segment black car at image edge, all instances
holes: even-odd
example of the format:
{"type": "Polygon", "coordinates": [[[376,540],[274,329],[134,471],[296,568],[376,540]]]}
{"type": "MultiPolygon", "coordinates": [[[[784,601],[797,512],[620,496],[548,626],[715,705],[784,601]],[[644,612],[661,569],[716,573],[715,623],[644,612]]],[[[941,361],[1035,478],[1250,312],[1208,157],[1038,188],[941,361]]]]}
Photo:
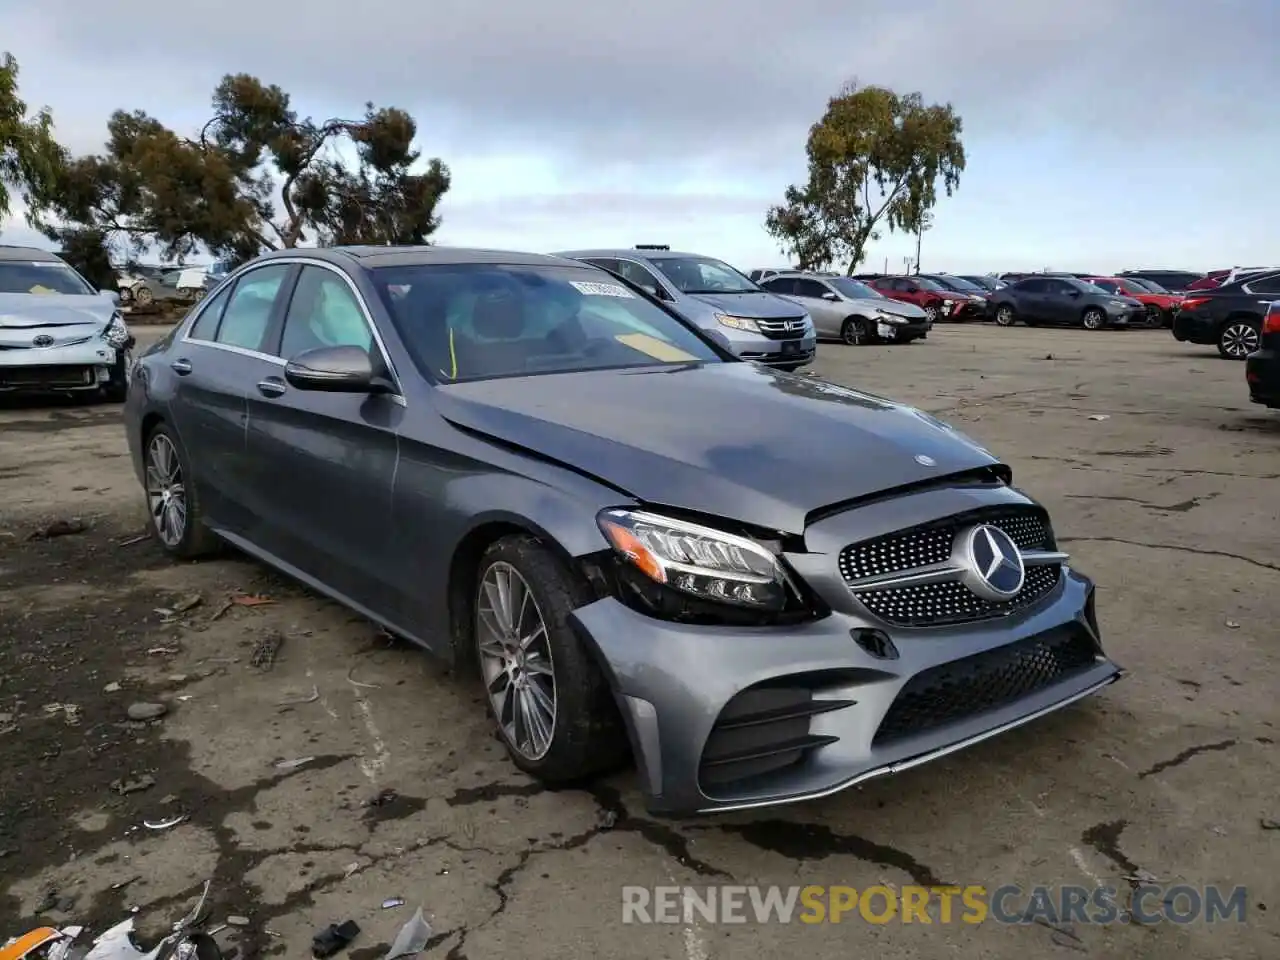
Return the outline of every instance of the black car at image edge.
{"type": "Polygon", "coordinates": [[[1209,290],[1194,291],[1182,301],[1173,321],[1172,334],[1176,340],[1201,345],[1215,345],[1223,358],[1242,361],[1260,347],[1263,321],[1272,302],[1280,297],[1280,271],[1263,275],[1251,274],[1233,283],[1209,290]]]}
{"type": "Polygon", "coordinates": [[[1246,378],[1249,388],[1251,401],[1275,409],[1280,407],[1280,299],[1271,303],[1263,322],[1260,349],[1246,358],[1246,378]]]}

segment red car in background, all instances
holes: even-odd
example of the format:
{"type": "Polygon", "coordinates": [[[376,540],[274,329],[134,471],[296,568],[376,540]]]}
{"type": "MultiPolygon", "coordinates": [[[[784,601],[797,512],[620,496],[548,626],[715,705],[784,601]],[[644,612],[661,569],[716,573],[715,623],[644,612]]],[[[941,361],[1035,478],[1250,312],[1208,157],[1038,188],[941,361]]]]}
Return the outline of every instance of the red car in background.
{"type": "Polygon", "coordinates": [[[1187,286],[1187,291],[1193,291],[1213,289],[1223,284],[1232,271],[1229,269],[1213,270],[1208,272],[1205,277],[1195,281],[1187,286]]]}
{"type": "Polygon", "coordinates": [[[957,320],[984,319],[987,312],[987,299],[984,295],[963,293],[948,289],[937,282],[926,277],[907,275],[892,275],[869,278],[863,281],[887,298],[916,305],[925,311],[931,321],[935,322],[945,319],[957,320]]]}
{"type": "Polygon", "coordinates": [[[1168,293],[1156,293],[1146,286],[1131,278],[1119,277],[1089,277],[1084,280],[1115,295],[1131,297],[1144,305],[1149,326],[1156,327],[1172,327],[1174,314],[1184,298],[1180,295],[1168,293]]]}

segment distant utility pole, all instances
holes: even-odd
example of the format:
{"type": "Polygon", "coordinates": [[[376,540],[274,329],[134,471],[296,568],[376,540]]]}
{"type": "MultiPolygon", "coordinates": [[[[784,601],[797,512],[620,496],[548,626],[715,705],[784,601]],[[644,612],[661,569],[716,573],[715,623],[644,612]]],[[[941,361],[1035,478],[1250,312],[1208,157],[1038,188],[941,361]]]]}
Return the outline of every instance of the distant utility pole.
{"type": "Polygon", "coordinates": [[[903,256],[904,268],[904,274],[910,274],[914,259],[908,256],[903,256]]]}
{"type": "Polygon", "coordinates": [[[917,245],[915,261],[915,271],[918,276],[920,270],[920,260],[922,241],[922,237],[924,230],[923,219],[917,233],[917,245]]]}

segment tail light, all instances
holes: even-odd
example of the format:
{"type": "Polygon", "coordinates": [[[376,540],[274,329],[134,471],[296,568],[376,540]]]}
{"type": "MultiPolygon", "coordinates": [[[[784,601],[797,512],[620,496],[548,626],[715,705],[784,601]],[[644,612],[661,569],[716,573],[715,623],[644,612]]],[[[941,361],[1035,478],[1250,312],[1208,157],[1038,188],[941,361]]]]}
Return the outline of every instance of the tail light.
{"type": "Polygon", "coordinates": [[[1280,334],[1280,301],[1273,301],[1270,305],[1267,315],[1266,315],[1262,329],[1262,334],[1280,334]]]}
{"type": "Polygon", "coordinates": [[[1202,305],[1209,302],[1211,298],[1203,297],[1189,297],[1182,300],[1180,307],[1181,310],[1189,310],[1197,308],[1202,305]]]}

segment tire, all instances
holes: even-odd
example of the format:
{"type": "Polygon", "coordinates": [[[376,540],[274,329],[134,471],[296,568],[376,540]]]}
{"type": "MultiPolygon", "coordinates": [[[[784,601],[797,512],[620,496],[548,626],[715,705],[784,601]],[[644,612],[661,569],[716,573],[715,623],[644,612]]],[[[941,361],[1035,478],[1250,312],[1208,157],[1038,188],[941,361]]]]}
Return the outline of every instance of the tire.
{"type": "Polygon", "coordinates": [[[110,378],[102,390],[103,399],[111,403],[121,403],[126,400],[128,389],[128,379],[132,361],[132,355],[127,350],[118,352],[117,359],[111,370],[110,378]]]}
{"type": "Polygon", "coordinates": [[[1234,319],[1227,322],[1220,331],[1217,344],[1220,355],[1227,359],[1242,361],[1251,353],[1261,348],[1261,334],[1256,322],[1245,319],[1234,319]]]}
{"type": "Polygon", "coordinates": [[[1082,324],[1085,329],[1093,331],[1101,329],[1106,326],[1106,315],[1102,310],[1096,307],[1089,307],[1083,313],[1081,319],[1082,324]]]}
{"type": "Polygon", "coordinates": [[[862,346],[867,344],[872,340],[868,322],[865,318],[855,316],[844,319],[841,329],[841,340],[845,345],[854,346],[862,346]]]}
{"type": "Polygon", "coordinates": [[[161,423],[145,436],[143,442],[144,474],[144,488],[148,517],[148,531],[167,553],[178,559],[194,559],[218,553],[221,541],[204,523],[197,490],[193,482],[187,454],[176,434],[167,424],[161,423]],[[166,483],[159,464],[152,457],[159,452],[156,448],[164,444],[168,446],[179,472],[166,483]],[[162,514],[163,502],[179,499],[183,510],[180,530],[176,532],[172,514],[162,514]],[[168,489],[171,495],[167,498],[159,496],[162,489],[168,489]],[[175,481],[180,488],[178,495],[173,497],[175,481]]]}
{"type": "Polygon", "coordinates": [[[1155,305],[1147,305],[1145,310],[1147,325],[1151,328],[1159,328],[1165,325],[1164,313],[1161,308],[1155,305]]]}
{"type": "Polygon", "coordinates": [[[1012,327],[1017,321],[1016,314],[1012,306],[1008,304],[1001,304],[997,306],[994,315],[994,322],[998,325],[1004,327],[1012,327]]]}
{"type": "Polygon", "coordinates": [[[193,301],[197,303],[201,302],[207,295],[208,290],[202,287],[194,289],[193,297],[193,301]]]}
{"type": "Polygon", "coordinates": [[[592,599],[586,585],[565,568],[564,564],[534,537],[516,534],[495,542],[482,555],[477,572],[475,597],[471,612],[474,647],[489,710],[513,764],[528,774],[547,783],[567,783],[586,779],[624,763],[628,752],[627,739],[610,686],[569,623],[571,612],[592,599]],[[503,635],[494,595],[505,578],[508,597],[525,591],[530,602],[512,601],[519,610],[516,627],[503,635]],[[535,705],[541,724],[517,725],[517,700],[535,705]],[[531,614],[541,620],[541,632],[530,621],[531,614]],[[550,695],[550,717],[546,711],[546,695],[550,695]],[[527,637],[526,642],[517,646],[519,636],[527,637]]]}
{"type": "Polygon", "coordinates": [[[154,304],[154,296],[151,290],[145,286],[139,286],[134,293],[134,299],[137,305],[144,307],[154,304]]]}
{"type": "Polygon", "coordinates": [[[130,304],[134,298],[132,289],[128,287],[122,287],[118,289],[121,304],[126,305],[130,304]]]}
{"type": "Polygon", "coordinates": [[[926,314],[927,319],[932,323],[938,323],[940,315],[940,310],[937,304],[929,304],[923,308],[926,314]]]}

